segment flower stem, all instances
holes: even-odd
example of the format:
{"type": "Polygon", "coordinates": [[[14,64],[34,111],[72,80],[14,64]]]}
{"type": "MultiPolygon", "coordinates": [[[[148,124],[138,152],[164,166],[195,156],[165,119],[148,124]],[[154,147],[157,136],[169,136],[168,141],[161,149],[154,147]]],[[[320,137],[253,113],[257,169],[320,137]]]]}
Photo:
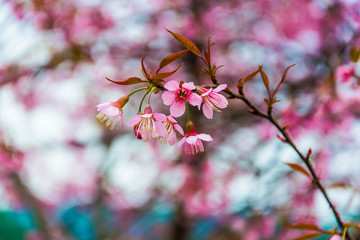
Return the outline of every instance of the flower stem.
{"type": "Polygon", "coordinates": [[[188,125],[190,122],[190,118],[189,105],[187,101],[186,102],[186,106],[187,120],[188,125]]]}
{"type": "Polygon", "coordinates": [[[142,100],[141,100],[139,108],[138,113],[141,113],[141,110],[143,102],[146,96],[151,90],[148,90],[144,95],[142,98],[142,100]]]}
{"type": "Polygon", "coordinates": [[[149,106],[150,101],[150,97],[153,91],[154,91],[158,88],[154,87],[150,90],[150,91],[148,95],[147,103],[149,106]]]}
{"type": "Polygon", "coordinates": [[[149,87],[144,87],[137,89],[129,93],[128,96],[129,97],[133,94],[137,92],[143,90],[145,90],[149,87]]]}

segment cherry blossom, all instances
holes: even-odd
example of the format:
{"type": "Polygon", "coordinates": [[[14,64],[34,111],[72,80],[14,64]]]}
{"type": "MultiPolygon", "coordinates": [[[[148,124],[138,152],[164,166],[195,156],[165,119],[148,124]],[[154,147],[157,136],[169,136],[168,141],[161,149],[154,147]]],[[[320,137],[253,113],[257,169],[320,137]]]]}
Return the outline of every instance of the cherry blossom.
{"type": "Polygon", "coordinates": [[[115,127],[116,123],[121,119],[122,119],[122,128],[124,128],[123,115],[123,111],[122,107],[128,102],[129,98],[130,97],[126,96],[121,98],[114,102],[107,103],[103,103],[96,106],[98,112],[100,113],[96,116],[101,122],[105,122],[106,126],[110,126],[111,131],[115,127]]]}
{"type": "Polygon", "coordinates": [[[177,124],[177,122],[171,115],[166,117],[166,122],[163,122],[164,125],[168,134],[166,137],[162,137],[160,138],[160,142],[168,142],[170,146],[171,145],[174,145],[176,141],[176,136],[175,129],[182,135],[184,135],[184,131],[183,130],[179,124],[177,124]]]}
{"type": "Polygon", "coordinates": [[[221,108],[226,108],[228,104],[228,100],[222,95],[217,93],[225,89],[227,86],[226,84],[222,84],[220,85],[214,89],[199,88],[197,89],[198,91],[201,95],[204,101],[204,105],[203,103],[202,108],[204,114],[206,118],[211,119],[213,118],[213,110],[218,112],[222,112],[218,109],[221,108]]]}
{"type": "Polygon", "coordinates": [[[184,147],[186,155],[187,154],[193,154],[193,155],[199,152],[203,152],[204,151],[204,147],[202,143],[202,139],[204,141],[213,141],[212,137],[210,135],[201,133],[202,134],[200,134],[196,132],[194,124],[190,121],[187,124],[187,134],[178,142],[177,147],[180,148],[185,142],[185,147],[184,147]]]}
{"type": "Polygon", "coordinates": [[[172,105],[170,106],[170,112],[173,117],[178,117],[184,114],[186,107],[186,102],[189,102],[191,105],[196,106],[200,109],[201,103],[202,102],[201,98],[198,94],[191,92],[196,89],[195,85],[191,82],[187,83],[180,82],[180,84],[173,80],[167,82],[164,86],[168,91],[165,91],[162,96],[163,103],[168,106],[172,105]]]}
{"type": "Polygon", "coordinates": [[[144,114],[139,114],[132,118],[128,124],[128,126],[134,126],[134,129],[136,137],[143,140],[145,142],[150,140],[154,138],[158,138],[159,136],[163,137],[167,137],[168,133],[163,123],[161,123],[166,121],[166,117],[164,114],[158,113],[153,113],[151,107],[147,106],[144,111],[144,114]]]}

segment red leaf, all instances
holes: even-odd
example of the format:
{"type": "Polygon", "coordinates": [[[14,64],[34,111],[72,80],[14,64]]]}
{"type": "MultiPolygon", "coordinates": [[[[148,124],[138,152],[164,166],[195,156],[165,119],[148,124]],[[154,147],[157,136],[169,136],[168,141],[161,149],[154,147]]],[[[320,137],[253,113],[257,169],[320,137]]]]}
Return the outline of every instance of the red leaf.
{"type": "Polygon", "coordinates": [[[262,65],[259,69],[259,71],[260,71],[263,82],[268,92],[269,94],[270,92],[269,85],[269,81],[267,76],[265,72],[262,70],[262,65]]]}
{"type": "Polygon", "coordinates": [[[302,240],[313,239],[321,235],[322,235],[322,233],[314,232],[312,233],[307,233],[297,237],[297,238],[292,239],[294,240],[302,240]]]}
{"type": "Polygon", "coordinates": [[[245,77],[244,84],[248,81],[255,77],[259,72],[260,71],[258,68],[257,70],[251,73],[245,77]]]}
{"type": "Polygon", "coordinates": [[[199,50],[193,42],[186,38],[178,34],[174,33],[171,31],[165,28],[168,32],[174,36],[179,42],[196,55],[200,57],[201,55],[199,50]]]}
{"type": "Polygon", "coordinates": [[[142,58],[141,61],[142,71],[144,76],[147,78],[149,77],[145,68],[144,64],[144,60],[145,56],[149,53],[147,51],[142,58]]]}
{"type": "Polygon", "coordinates": [[[159,73],[151,77],[153,78],[150,79],[157,80],[161,80],[170,76],[174,74],[182,65],[181,63],[178,68],[171,72],[169,72],[159,73]]]}
{"type": "Polygon", "coordinates": [[[205,58],[208,64],[210,64],[211,60],[211,46],[215,45],[216,42],[212,43],[210,43],[210,41],[211,37],[210,36],[208,40],[208,44],[205,48],[204,52],[205,58]]]}
{"type": "Polygon", "coordinates": [[[206,48],[204,51],[205,58],[208,64],[210,63],[210,53],[206,48]]]}
{"type": "Polygon", "coordinates": [[[299,222],[301,223],[291,224],[293,225],[288,225],[285,227],[292,229],[305,230],[322,231],[324,230],[321,229],[315,224],[307,222],[299,222]]]}
{"type": "Polygon", "coordinates": [[[311,179],[311,176],[307,169],[306,169],[302,166],[298,164],[294,163],[284,163],[293,169],[294,170],[306,176],[310,179],[311,179]]]}
{"type": "Polygon", "coordinates": [[[158,74],[158,71],[167,65],[171,63],[185,55],[189,50],[190,49],[187,49],[182,51],[169,55],[163,59],[162,60],[160,63],[159,67],[157,71],[158,74]]]}
{"type": "Polygon", "coordinates": [[[244,81],[242,78],[240,78],[237,85],[237,89],[238,87],[239,89],[243,87],[244,81]]]}
{"type": "Polygon", "coordinates": [[[273,94],[274,97],[277,93],[280,87],[283,83],[287,74],[288,70],[296,65],[294,64],[289,66],[285,69],[285,70],[280,81],[277,86],[273,94]]]}
{"type": "Polygon", "coordinates": [[[145,82],[147,81],[140,80],[142,79],[136,77],[132,77],[122,81],[115,81],[110,79],[106,77],[105,77],[107,80],[119,85],[131,85],[145,82]]]}

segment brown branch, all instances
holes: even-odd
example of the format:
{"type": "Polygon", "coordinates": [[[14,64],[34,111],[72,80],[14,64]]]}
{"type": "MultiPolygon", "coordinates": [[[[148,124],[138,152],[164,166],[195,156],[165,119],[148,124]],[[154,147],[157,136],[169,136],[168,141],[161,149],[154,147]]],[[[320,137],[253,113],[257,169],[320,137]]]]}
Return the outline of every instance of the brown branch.
{"type": "MultiPolygon", "coordinates": [[[[299,150],[292,139],[286,131],[286,129],[281,126],[276,119],[272,116],[271,112],[266,113],[257,108],[244,94],[241,89],[238,94],[234,93],[228,88],[223,91],[231,96],[229,98],[241,99],[250,109],[250,113],[261,117],[267,120],[273,124],[281,133],[285,139],[288,144],[292,147],[301,159],[305,164],[309,171],[313,179],[313,183],[315,183],[319,189],[329,205],[334,215],[338,225],[341,228],[342,234],[345,230],[345,225],[341,218],[341,217],[333,203],[331,201],[326,190],[315,171],[313,166],[309,160],[309,158],[304,156],[299,150]]],[[[349,232],[350,231],[346,231],[346,238],[350,240],[355,240],[349,232]]],[[[216,78],[211,78],[216,87],[219,83],[216,78]]]]}

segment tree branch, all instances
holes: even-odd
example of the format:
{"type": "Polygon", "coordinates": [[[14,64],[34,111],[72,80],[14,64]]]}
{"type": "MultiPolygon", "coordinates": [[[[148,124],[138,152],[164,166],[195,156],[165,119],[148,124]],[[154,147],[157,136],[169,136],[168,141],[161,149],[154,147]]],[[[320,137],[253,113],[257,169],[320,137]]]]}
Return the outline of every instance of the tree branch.
{"type": "MultiPolygon", "coordinates": [[[[250,108],[249,113],[259,116],[267,120],[280,131],[282,135],[286,141],[295,151],[301,159],[305,164],[309,171],[313,179],[313,183],[315,183],[319,189],[329,205],[335,217],[336,221],[338,225],[341,228],[342,234],[345,230],[345,225],[341,218],[341,217],[333,203],[331,201],[326,190],[315,171],[313,166],[307,157],[304,156],[299,150],[292,139],[286,131],[278,122],[272,115],[271,112],[266,113],[257,108],[245,95],[242,90],[239,90],[239,94],[234,93],[228,88],[223,91],[231,96],[230,98],[240,99],[250,108]]],[[[346,238],[349,240],[355,240],[350,233],[346,230],[346,238]]],[[[211,78],[212,82],[217,86],[219,83],[216,78],[211,78]]]]}

